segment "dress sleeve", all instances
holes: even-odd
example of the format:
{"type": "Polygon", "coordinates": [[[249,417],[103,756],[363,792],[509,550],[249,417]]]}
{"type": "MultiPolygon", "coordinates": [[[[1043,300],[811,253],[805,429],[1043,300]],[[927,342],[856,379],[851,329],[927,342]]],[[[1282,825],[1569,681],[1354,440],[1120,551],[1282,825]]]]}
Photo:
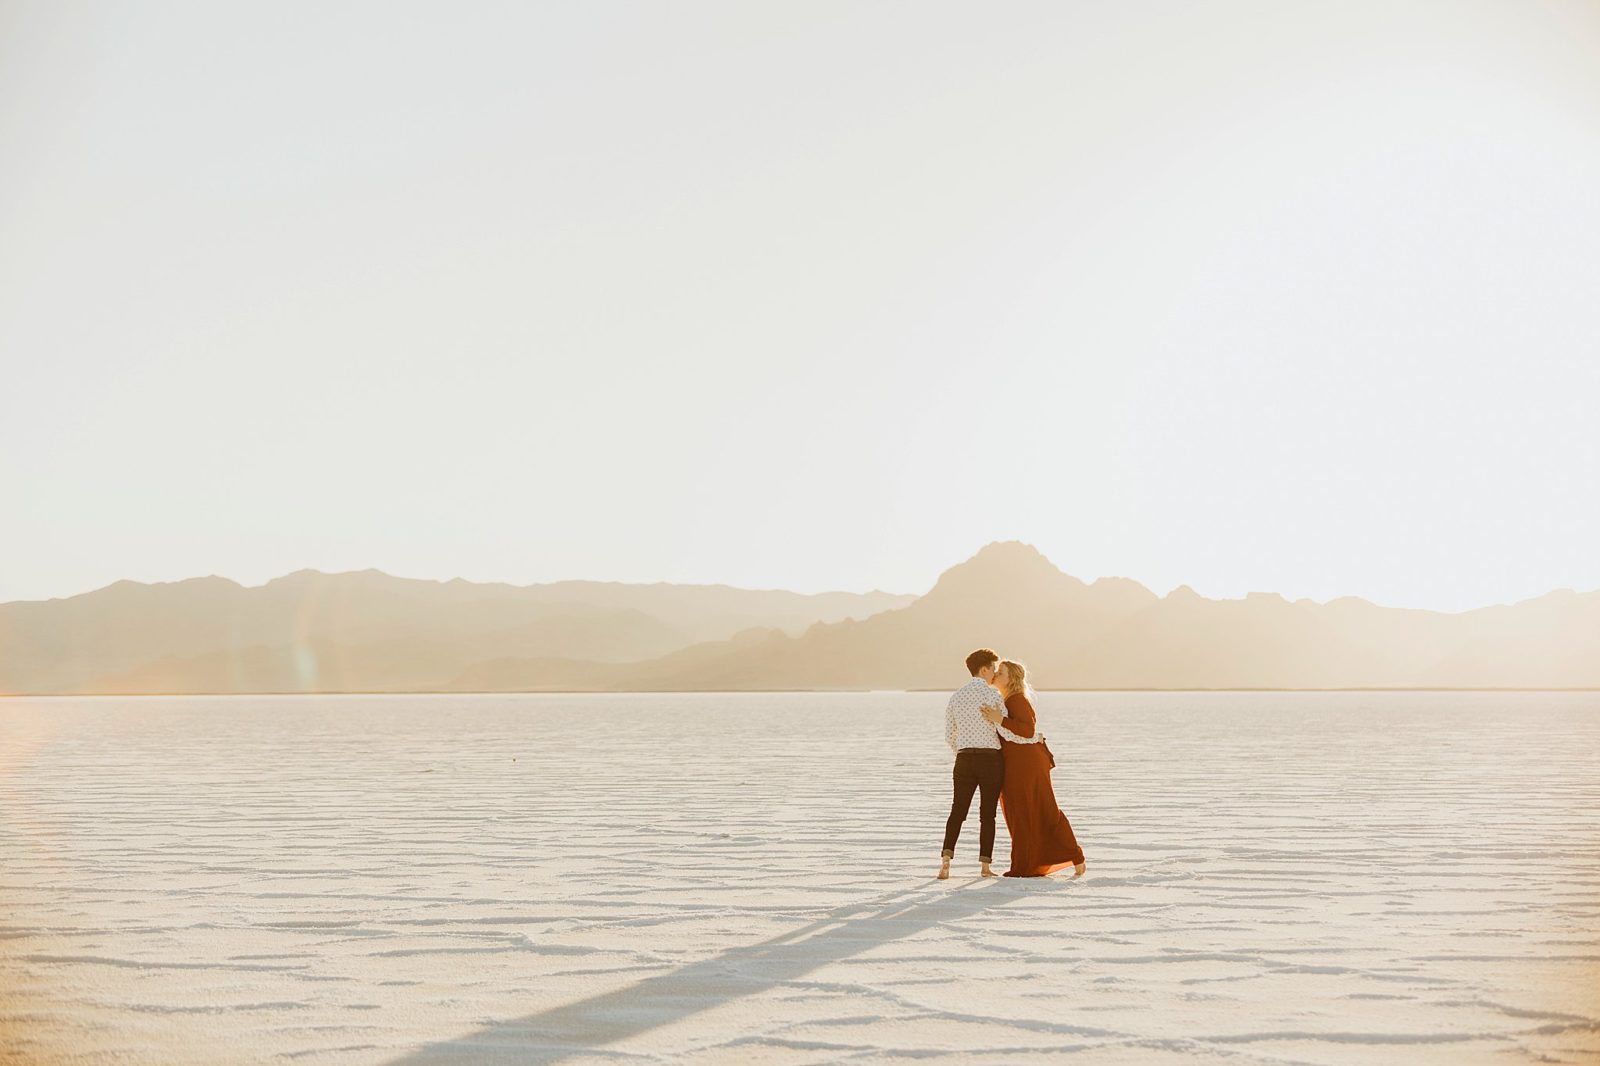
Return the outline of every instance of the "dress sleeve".
{"type": "Polygon", "coordinates": [[[1024,695],[1019,693],[1008,698],[1005,702],[1007,715],[1000,724],[1016,736],[1030,738],[1034,736],[1036,716],[1031,704],[1024,695]]]}

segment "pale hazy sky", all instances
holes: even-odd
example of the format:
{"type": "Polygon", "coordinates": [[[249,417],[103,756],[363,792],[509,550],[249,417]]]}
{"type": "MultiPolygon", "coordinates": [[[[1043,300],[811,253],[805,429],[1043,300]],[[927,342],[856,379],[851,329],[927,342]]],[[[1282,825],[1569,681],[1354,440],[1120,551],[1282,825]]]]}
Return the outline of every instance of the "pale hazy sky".
{"type": "Polygon", "coordinates": [[[124,577],[156,581],[217,572],[252,584],[302,566],[525,582],[577,577],[920,592],[988,540],[1023,538],[1077,576],[1128,575],[1163,593],[1183,582],[1212,597],[1258,590],[1457,609],[1600,582],[1600,3],[1065,3],[63,4],[0,3],[0,600],[74,594],[124,577]]]}

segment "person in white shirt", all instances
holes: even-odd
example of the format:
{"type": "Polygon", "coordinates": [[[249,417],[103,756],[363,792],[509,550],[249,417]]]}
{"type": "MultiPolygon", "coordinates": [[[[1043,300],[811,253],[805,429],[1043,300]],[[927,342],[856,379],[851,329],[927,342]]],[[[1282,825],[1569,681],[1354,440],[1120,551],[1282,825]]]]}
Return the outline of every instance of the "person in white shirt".
{"type": "Polygon", "coordinates": [[[981,649],[968,656],[965,663],[973,679],[952,695],[946,709],[945,738],[955,756],[953,772],[953,799],[944,837],[939,879],[947,879],[960,829],[967,818],[974,790],[980,792],[980,864],[982,877],[997,876],[990,870],[996,833],[996,809],[1003,783],[1003,759],[1000,740],[995,727],[983,714],[984,706],[1003,706],[1002,698],[991,685],[999,658],[991,649],[981,649]]]}

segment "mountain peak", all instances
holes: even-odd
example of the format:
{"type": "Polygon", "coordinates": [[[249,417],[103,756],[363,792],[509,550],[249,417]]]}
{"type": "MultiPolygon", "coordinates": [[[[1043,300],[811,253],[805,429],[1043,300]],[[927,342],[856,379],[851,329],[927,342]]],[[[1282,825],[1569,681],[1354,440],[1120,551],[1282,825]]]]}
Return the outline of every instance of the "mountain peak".
{"type": "Polygon", "coordinates": [[[143,582],[127,579],[122,579],[93,592],[81,594],[79,598],[83,596],[118,596],[141,595],[175,590],[185,592],[198,590],[207,591],[233,590],[243,588],[236,581],[216,575],[209,575],[169,581],[143,582]]]}
{"type": "Polygon", "coordinates": [[[327,576],[324,572],[311,568],[303,568],[293,572],[269,579],[265,585],[276,585],[301,584],[327,576]]]}
{"type": "Polygon", "coordinates": [[[1036,575],[1063,576],[1061,571],[1033,545],[1014,540],[989,543],[967,560],[945,571],[940,580],[960,572],[980,571],[993,576],[1024,577],[1036,575]]]}
{"type": "Polygon", "coordinates": [[[355,571],[324,572],[313,568],[304,568],[266,581],[266,586],[298,586],[320,582],[368,582],[397,580],[385,572],[374,568],[355,571]]]}
{"type": "Polygon", "coordinates": [[[1082,582],[1065,574],[1033,546],[1017,541],[989,543],[967,560],[945,571],[927,596],[938,603],[947,599],[961,600],[990,594],[997,589],[1019,589],[1033,587],[1059,587],[1065,583],[1078,588],[1083,587],[1082,582]]]}
{"type": "Polygon", "coordinates": [[[977,551],[970,561],[988,558],[1031,558],[1048,561],[1042,553],[1035,547],[1019,540],[989,542],[977,551]]]}
{"type": "Polygon", "coordinates": [[[967,561],[947,570],[946,574],[970,568],[984,571],[998,576],[1060,579],[1066,575],[1034,546],[1019,540],[990,542],[967,561]]]}

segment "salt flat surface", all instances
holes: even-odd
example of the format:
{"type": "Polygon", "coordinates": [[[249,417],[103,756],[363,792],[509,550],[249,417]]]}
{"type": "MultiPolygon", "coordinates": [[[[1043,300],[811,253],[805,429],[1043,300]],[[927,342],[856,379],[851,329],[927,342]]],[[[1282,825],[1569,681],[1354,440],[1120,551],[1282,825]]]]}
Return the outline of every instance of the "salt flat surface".
{"type": "Polygon", "coordinates": [[[949,788],[940,694],[337,697],[0,700],[0,1061],[111,1063],[839,1062],[905,1058],[970,1062],[1500,1063],[1600,1061],[1600,695],[1500,694],[1043,694],[1039,715],[1060,761],[1055,784],[1089,857],[1086,880],[976,880],[976,814],[959,844],[955,879],[933,881],[949,788]]]}

